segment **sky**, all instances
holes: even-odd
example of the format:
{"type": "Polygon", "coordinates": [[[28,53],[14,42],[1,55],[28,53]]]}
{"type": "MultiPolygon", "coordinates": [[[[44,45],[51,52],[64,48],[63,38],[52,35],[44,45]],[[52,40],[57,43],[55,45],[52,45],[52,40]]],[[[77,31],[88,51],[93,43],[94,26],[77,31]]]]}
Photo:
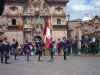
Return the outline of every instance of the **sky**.
{"type": "Polygon", "coordinates": [[[84,14],[88,14],[90,18],[91,17],[92,17],[96,15],[100,16],[100,0],[69,0],[69,3],[67,5],[67,12],[70,16],[70,19],[81,19],[86,15],[84,14]]]}

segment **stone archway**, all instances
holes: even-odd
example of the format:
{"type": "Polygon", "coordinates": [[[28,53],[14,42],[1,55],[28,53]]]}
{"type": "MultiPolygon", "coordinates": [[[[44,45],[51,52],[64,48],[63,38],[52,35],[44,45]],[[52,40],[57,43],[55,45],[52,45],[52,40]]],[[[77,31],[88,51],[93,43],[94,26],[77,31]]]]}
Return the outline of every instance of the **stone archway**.
{"type": "Polygon", "coordinates": [[[35,35],[34,40],[38,39],[41,40],[42,39],[41,36],[36,36],[35,35]]]}

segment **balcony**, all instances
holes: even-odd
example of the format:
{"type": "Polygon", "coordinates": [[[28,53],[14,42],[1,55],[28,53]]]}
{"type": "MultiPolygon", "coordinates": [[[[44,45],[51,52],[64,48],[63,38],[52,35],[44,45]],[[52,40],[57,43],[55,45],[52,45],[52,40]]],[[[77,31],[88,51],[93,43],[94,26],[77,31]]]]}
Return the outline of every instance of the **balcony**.
{"type": "Polygon", "coordinates": [[[33,30],[31,29],[33,29],[31,25],[29,25],[25,24],[23,28],[25,32],[29,32],[33,30]]]}
{"type": "Polygon", "coordinates": [[[9,30],[17,30],[18,26],[19,25],[8,25],[7,28],[9,30]]]}

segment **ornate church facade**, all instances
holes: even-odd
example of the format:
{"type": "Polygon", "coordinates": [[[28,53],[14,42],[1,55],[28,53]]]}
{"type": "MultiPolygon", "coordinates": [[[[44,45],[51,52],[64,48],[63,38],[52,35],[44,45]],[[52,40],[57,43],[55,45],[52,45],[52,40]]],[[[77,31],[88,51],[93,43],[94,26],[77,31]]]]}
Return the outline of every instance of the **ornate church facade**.
{"type": "Polygon", "coordinates": [[[32,41],[36,38],[42,38],[44,37],[43,34],[44,29],[46,20],[46,17],[49,17],[49,19],[51,30],[51,36],[54,40],[55,39],[61,38],[65,36],[67,37],[66,26],[66,5],[68,2],[68,0],[5,0],[5,3],[3,12],[1,16],[0,17],[1,22],[0,25],[4,26],[4,32],[5,30],[4,36],[8,37],[9,42],[10,41],[14,38],[16,38],[19,42],[23,42],[23,40],[27,40],[31,42],[32,41]],[[19,24],[21,27],[21,31],[18,31],[17,28],[19,24]]]}

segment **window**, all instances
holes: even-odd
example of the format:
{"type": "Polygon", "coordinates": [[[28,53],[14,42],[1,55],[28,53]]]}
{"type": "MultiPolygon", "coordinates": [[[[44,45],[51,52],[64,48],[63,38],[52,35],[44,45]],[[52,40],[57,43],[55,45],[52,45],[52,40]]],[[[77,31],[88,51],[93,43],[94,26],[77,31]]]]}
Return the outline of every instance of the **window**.
{"type": "Polygon", "coordinates": [[[57,24],[61,24],[61,19],[57,19],[57,24]]]}
{"type": "Polygon", "coordinates": [[[17,7],[11,7],[9,8],[13,11],[16,11],[17,7]]]}
{"type": "Polygon", "coordinates": [[[64,8],[58,7],[56,8],[55,9],[59,12],[64,8]]]}
{"type": "Polygon", "coordinates": [[[12,19],[12,25],[16,25],[16,19],[12,19]]]}

